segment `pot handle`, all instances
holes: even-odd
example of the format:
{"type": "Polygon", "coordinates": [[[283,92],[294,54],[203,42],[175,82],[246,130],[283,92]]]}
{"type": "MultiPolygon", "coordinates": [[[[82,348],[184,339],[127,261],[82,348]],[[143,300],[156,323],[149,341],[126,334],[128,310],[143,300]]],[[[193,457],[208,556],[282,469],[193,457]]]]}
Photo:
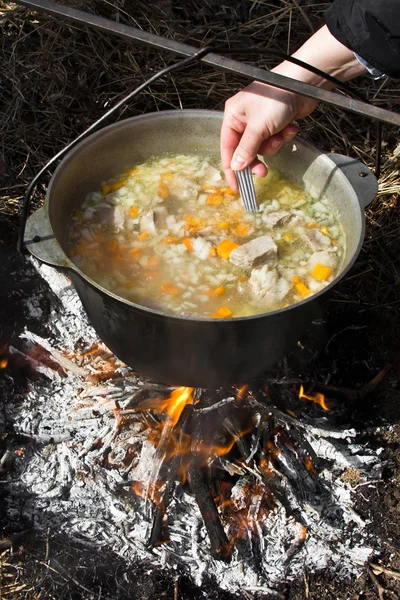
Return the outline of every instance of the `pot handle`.
{"type": "Polygon", "coordinates": [[[356,192],[359,202],[362,208],[366,208],[375,197],[378,191],[378,182],[373,172],[364,164],[359,160],[343,155],[332,153],[328,153],[327,155],[338,167],[349,181],[356,192]]]}
{"type": "Polygon", "coordinates": [[[26,223],[23,242],[30,253],[41,261],[49,265],[59,268],[66,268],[70,269],[74,267],[73,263],[67,257],[56,240],[44,208],[44,206],[35,211],[28,219],[26,223]]]}

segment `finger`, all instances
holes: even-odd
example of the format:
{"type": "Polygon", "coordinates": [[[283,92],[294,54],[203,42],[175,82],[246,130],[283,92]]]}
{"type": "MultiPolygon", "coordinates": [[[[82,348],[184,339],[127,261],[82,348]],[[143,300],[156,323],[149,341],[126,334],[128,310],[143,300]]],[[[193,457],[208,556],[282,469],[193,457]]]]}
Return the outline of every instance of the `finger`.
{"type": "Polygon", "coordinates": [[[230,168],[231,161],[235,150],[240,142],[241,134],[238,130],[231,125],[225,116],[221,127],[220,142],[220,147],[222,164],[224,169],[230,168]]]}
{"type": "Polygon", "coordinates": [[[280,133],[282,137],[284,142],[289,141],[298,134],[298,127],[292,123],[283,128],[280,133]]]}
{"type": "Polygon", "coordinates": [[[283,130],[264,141],[261,145],[259,150],[259,154],[266,156],[271,156],[278,152],[284,143],[292,140],[295,136],[298,130],[296,126],[291,125],[284,128],[283,130]]]}
{"type": "Polygon", "coordinates": [[[264,138],[263,133],[260,129],[251,124],[247,124],[246,128],[240,139],[240,141],[235,151],[230,165],[233,170],[241,170],[248,166],[256,159],[259,148],[264,138]]]}
{"type": "Polygon", "coordinates": [[[238,192],[239,190],[235,173],[232,169],[228,168],[229,169],[225,169],[225,177],[229,187],[235,192],[238,192]]]}
{"type": "Polygon", "coordinates": [[[268,169],[266,165],[262,162],[260,160],[256,159],[250,166],[251,170],[251,172],[255,175],[259,177],[264,177],[268,174],[268,169]]]}
{"type": "Polygon", "coordinates": [[[226,116],[225,116],[221,127],[220,146],[221,158],[222,164],[228,184],[233,191],[238,191],[238,188],[235,175],[230,166],[233,154],[240,141],[241,133],[236,130],[230,125],[226,116]]]}

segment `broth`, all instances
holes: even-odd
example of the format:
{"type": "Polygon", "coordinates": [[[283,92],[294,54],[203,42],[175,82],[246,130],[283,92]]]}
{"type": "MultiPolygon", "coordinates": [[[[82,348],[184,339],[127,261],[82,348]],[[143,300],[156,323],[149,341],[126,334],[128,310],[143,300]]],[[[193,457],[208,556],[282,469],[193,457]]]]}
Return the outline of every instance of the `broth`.
{"type": "Polygon", "coordinates": [[[101,188],[89,194],[72,216],[68,231],[68,255],[81,270],[101,286],[130,301],[176,315],[212,318],[242,317],[271,311],[289,306],[319,291],[335,278],[342,265],[345,247],[345,236],[337,216],[327,200],[312,198],[298,186],[270,168],[267,178],[254,178],[260,211],[255,215],[244,212],[240,198],[226,185],[218,160],[192,155],[169,155],[151,159],[130,169],[111,181],[103,182],[101,188]]]}

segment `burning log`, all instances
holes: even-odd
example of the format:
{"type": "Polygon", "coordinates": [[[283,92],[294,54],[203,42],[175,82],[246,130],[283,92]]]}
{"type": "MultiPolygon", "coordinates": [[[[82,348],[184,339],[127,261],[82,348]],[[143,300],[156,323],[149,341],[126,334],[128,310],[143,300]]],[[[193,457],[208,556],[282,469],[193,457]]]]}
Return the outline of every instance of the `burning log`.
{"type": "Polygon", "coordinates": [[[230,545],[221,522],[219,514],[210,490],[205,481],[201,469],[194,459],[190,465],[188,471],[188,478],[191,490],[194,495],[203,518],[203,520],[209,536],[211,547],[210,552],[214,558],[229,562],[232,549],[230,545]]]}
{"type": "MultiPolygon", "coordinates": [[[[149,549],[153,547],[169,540],[168,527],[168,523],[164,523],[167,516],[166,512],[179,475],[182,470],[182,455],[176,454],[173,458],[167,472],[168,474],[168,479],[165,490],[163,494],[161,502],[157,504],[153,521],[153,524],[148,545],[149,549]]],[[[182,448],[185,444],[185,438],[188,434],[191,424],[193,409],[193,405],[186,405],[180,415],[178,422],[181,428],[178,440],[178,447],[182,448]]]]}

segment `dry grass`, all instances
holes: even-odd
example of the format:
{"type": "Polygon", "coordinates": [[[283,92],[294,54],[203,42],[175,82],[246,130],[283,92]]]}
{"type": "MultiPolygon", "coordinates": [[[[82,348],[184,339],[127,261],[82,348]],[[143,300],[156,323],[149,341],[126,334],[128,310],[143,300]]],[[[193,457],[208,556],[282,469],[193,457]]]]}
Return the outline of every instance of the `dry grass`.
{"type": "MultiPolygon", "coordinates": [[[[0,89],[0,214],[14,244],[20,201],[25,187],[35,173],[59,150],[131,89],[173,60],[170,56],[99,32],[31,12],[11,2],[0,2],[0,71],[3,80],[0,89]]],[[[158,34],[196,45],[256,42],[268,49],[293,52],[307,37],[323,23],[323,12],[329,2],[286,0],[192,0],[159,0],[152,2],[141,0],[65,0],[64,3],[158,34]]],[[[399,241],[400,218],[396,205],[400,191],[400,160],[399,129],[384,126],[382,172],[378,197],[367,211],[368,228],[366,240],[359,259],[347,279],[341,283],[332,299],[335,310],[372,310],[396,312],[399,305],[399,241]]],[[[176,108],[205,108],[222,110],[226,99],[246,83],[241,77],[216,71],[203,65],[197,65],[188,70],[159,81],[130,105],[121,110],[118,119],[147,112],[176,108]]],[[[370,121],[328,106],[320,106],[312,116],[302,122],[302,135],[324,150],[357,156],[373,169],[375,149],[375,128],[370,121]]],[[[0,556],[0,597],[4,599],[55,597],[50,593],[42,596],[38,589],[39,581],[21,580],[22,563],[18,553],[11,555],[8,551],[0,556]]],[[[357,82],[356,90],[378,105],[390,109],[398,109],[400,83],[395,81],[376,82],[363,78],[357,82]]],[[[267,55],[256,61],[257,66],[272,67],[276,62],[267,55]]]]}

